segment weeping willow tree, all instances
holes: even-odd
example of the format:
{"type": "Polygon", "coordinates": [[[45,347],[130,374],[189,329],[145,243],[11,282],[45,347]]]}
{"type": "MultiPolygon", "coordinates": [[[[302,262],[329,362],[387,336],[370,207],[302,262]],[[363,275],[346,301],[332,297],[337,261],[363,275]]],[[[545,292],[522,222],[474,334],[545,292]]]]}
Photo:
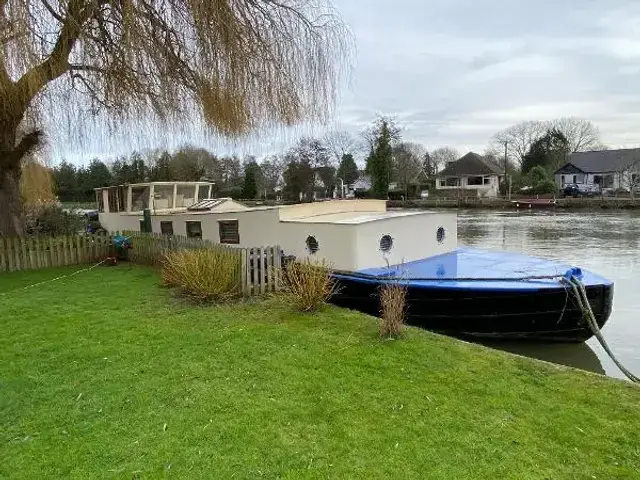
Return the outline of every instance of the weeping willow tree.
{"type": "Polygon", "coordinates": [[[0,235],[10,236],[21,233],[19,190],[22,160],[42,142],[42,111],[45,104],[54,106],[53,117],[71,109],[80,109],[93,118],[107,118],[125,122],[142,121],[168,127],[183,125],[187,122],[205,125],[210,133],[227,137],[240,137],[265,126],[292,125],[304,120],[324,120],[331,113],[336,87],[350,52],[349,36],[342,22],[329,5],[308,0],[0,0],[0,228],[0,235]]]}
{"type": "Polygon", "coordinates": [[[55,200],[53,180],[51,170],[34,156],[32,155],[23,159],[22,164],[20,186],[20,193],[23,204],[27,206],[31,206],[49,203],[55,200]]]}

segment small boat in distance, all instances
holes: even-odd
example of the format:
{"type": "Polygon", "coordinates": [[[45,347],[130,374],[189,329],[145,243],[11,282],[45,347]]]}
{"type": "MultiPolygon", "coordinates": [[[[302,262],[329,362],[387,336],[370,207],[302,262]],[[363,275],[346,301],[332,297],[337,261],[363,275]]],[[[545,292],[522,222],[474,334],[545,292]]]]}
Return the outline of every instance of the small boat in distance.
{"type": "MultiPolygon", "coordinates": [[[[580,277],[599,326],[604,326],[612,309],[613,283],[597,274],[580,270],[564,263],[516,253],[485,251],[459,247],[457,239],[457,215],[449,211],[387,210],[385,200],[333,200],[287,205],[250,207],[229,198],[210,198],[213,185],[207,182],[151,182],[96,189],[100,225],[109,232],[143,229],[168,236],[178,235],[207,240],[233,247],[250,248],[268,245],[278,246],[286,259],[323,261],[332,266],[332,275],[342,286],[332,301],[339,305],[376,315],[380,312],[378,289],[392,281],[405,283],[408,291],[407,323],[437,332],[455,336],[577,342],[587,340],[592,334],[562,277],[569,271],[580,277]]],[[[536,205],[550,204],[550,200],[536,200],[536,205]]],[[[266,273],[256,270],[255,275],[266,273]]]]}
{"type": "Polygon", "coordinates": [[[557,205],[557,201],[554,197],[553,199],[526,199],[512,200],[511,203],[517,208],[524,208],[533,209],[533,208],[540,209],[544,209],[553,208],[557,205]]]}

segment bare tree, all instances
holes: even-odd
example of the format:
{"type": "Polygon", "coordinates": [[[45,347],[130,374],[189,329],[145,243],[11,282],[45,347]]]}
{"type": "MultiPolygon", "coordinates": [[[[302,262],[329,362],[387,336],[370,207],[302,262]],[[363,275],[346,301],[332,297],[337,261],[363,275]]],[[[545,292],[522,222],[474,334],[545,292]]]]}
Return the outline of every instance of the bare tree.
{"type": "Polygon", "coordinates": [[[327,132],[323,140],[329,151],[333,160],[338,165],[344,155],[349,154],[354,154],[360,147],[358,140],[347,131],[336,131],[327,132]]]}
{"type": "Polygon", "coordinates": [[[436,173],[446,166],[448,162],[454,161],[460,158],[460,154],[455,148],[449,147],[441,147],[431,152],[430,157],[436,173]]]}
{"type": "Polygon", "coordinates": [[[371,125],[362,131],[361,135],[365,143],[368,150],[372,150],[375,146],[376,142],[379,138],[380,131],[383,124],[386,124],[390,138],[391,143],[394,144],[400,141],[402,129],[398,124],[395,118],[388,116],[379,115],[371,125]]]}
{"type": "Polygon", "coordinates": [[[405,192],[405,198],[408,198],[408,188],[409,184],[420,172],[422,168],[422,162],[426,153],[426,148],[420,144],[409,142],[401,142],[393,147],[393,178],[401,185],[405,192]]]}
{"type": "Polygon", "coordinates": [[[283,176],[286,165],[285,159],[277,155],[273,155],[266,158],[260,164],[262,170],[263,184],[265,191],[265,196],[270,193],[274,193],[279,186],[282,186],[283,182],[283,176]]]}
{"type": "Polygon", "coordinates": [[[578,152],[594,150],[599,150],[602,146],[600,132],[597,126],[590,121],[582,118],[574,117],[564,117],[551,121],[551,127],[554,127],[564,134],[568,141],[570,152],[578,152]]]}
{"type": "Polygon", "coordinates": [[[539,121],[524,121],[497,133],[493,138],[493,146],[497,149],[504,149],[504,144],[507,143],[508,155],[512,161],[518,165],[521,165],[524,158],[533,143],[548,131],[548,123],[539,121]]]}
{"type": "Polygon", "coordinates": [[[87,112],[88,118],[132,120],[170,127],[202,121],[213,133],[236,137],[274,123],[290,125],[305,119],[326,119],[331,110],[340,73],[350,55],[350,36],[329,5],[310,0],[238,0],[234,2],[206,0],[59,0],[0,0],[0,206],[0,236],[21,234],[19,185],[21,159],[41,142],[42,132],[32,128],[38,120],[38,108],[44,98],[59,106],[57,114],[64,110],[87,112]]]}
{"type": "Polygon", "coordinates": [[[634,201],[635,199],[636,190],[640,187],[640,161],[632,164],[618,171],[617,174],[621,187],[629,191],[631,197],[634,201]]]}

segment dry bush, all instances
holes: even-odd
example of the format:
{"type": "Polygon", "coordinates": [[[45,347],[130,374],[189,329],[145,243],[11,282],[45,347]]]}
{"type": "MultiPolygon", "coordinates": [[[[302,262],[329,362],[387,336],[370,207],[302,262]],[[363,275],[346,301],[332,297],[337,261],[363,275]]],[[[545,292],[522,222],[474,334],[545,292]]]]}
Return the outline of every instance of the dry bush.
{"type": "Polygon", "coordinates": [[[338,285],[331,277],[331,266],[324,261],[316,262],[307,259],[302,261],[295,261],[288,264],[283,272],[283,277],[286,294],[297,310],[305,312],[313,311],[317,310],[325,304],[337,291],[338,285]]]}
{"type": "Polygon", "coordinates": [[[242,292],[241,283],[241,253],[232,249],[202,248],[203,249],[185,250],[167,253],[163,263],[161,276],[162,282],[165,286],[178,288],[185,295],[198,300],[220,302],[227,302],[240,296],[242,292]]]}
{"type": "Polygon", "coordinates": [[[380,287],[380,292],[381,314],[382,319],[381,326],[381,337],[386,338],[397,338],[402,335],[406,310],[406,303],[407,287],[406,283],[394,282],[385,284],[380,287]]]}

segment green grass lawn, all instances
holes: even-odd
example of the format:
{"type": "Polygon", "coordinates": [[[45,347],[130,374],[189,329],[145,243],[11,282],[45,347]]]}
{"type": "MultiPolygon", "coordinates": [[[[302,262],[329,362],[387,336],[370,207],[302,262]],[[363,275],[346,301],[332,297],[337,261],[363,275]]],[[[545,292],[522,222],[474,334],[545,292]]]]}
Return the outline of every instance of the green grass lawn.
{"type": "MultiPolygon", "coordinates": [[[[298,315],[276,300],[230,307],[193,307],[171,298],[152,270],[122,265],[113,268],[103,267],[33,289],[0,296],[0,478],[270,478],[589,479],[640,478],[640,388],[627,383],[524,359],[412,329],[402,341],[379,341],[376,319],[331,307],[316,315],[298,315]]],[[[0,293],[75,270],[58,269],[38,272],[0,275],[0,293]]]]}

